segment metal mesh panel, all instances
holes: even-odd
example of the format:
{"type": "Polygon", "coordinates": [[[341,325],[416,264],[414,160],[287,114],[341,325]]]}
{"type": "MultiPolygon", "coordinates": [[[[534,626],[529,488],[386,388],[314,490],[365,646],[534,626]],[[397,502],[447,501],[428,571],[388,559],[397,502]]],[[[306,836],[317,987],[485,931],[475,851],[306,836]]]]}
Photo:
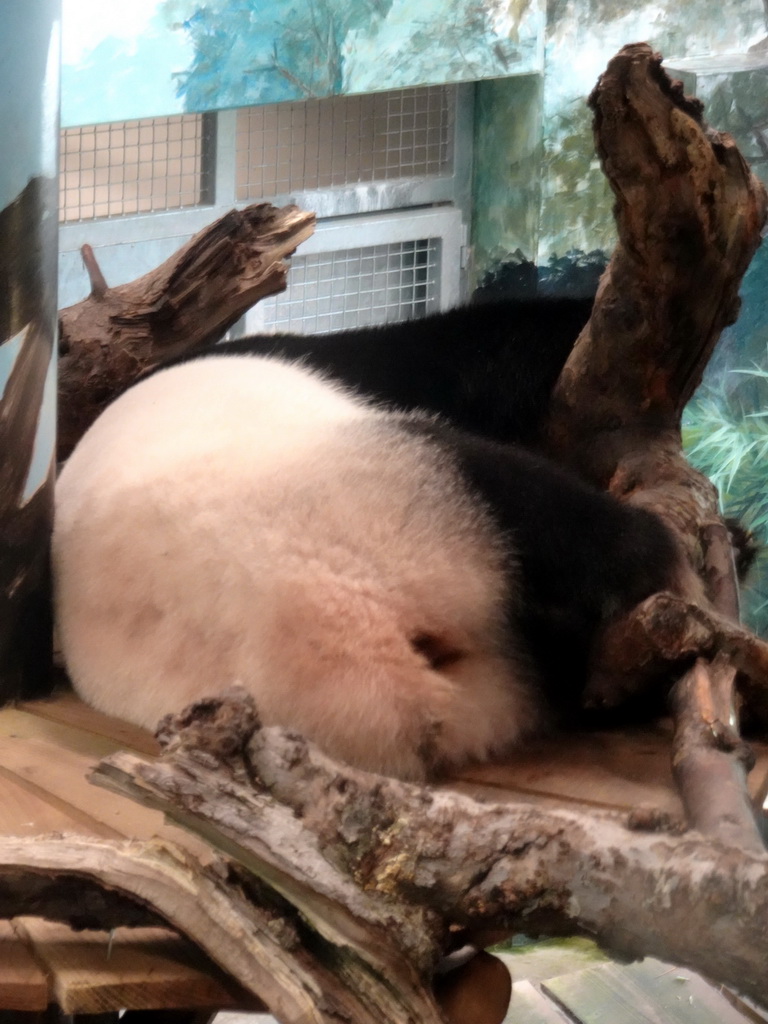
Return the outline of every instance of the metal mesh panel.
{"type": "Polygon", "coordinates": [[[453,161],[453,125],[457,90],[452,86],[437,86],[361,96],[344,97],[251,107],[237,112],[237,199],[263,198],[296,191],[414,176],[433,176],[451,173],[453,161]]]}
{"type": "Polygon", "coordinates": [[[438,308],[439,294],[440,239],[422,239],[292,258],[287,291],[258,304],[267,329],[302,333],[325,333],[346,328],[402,320],[421,316],[438,308]]]}
{"type": "Polygon", "coordinates": [[[208,185],[204,179],[203,136],[204,119],[202,115],[180,115],[170,117],[112,123],[64,129],[61,134],[60,177],[60,219],[66,222],[173,209],[199,205],[208,185]]]}

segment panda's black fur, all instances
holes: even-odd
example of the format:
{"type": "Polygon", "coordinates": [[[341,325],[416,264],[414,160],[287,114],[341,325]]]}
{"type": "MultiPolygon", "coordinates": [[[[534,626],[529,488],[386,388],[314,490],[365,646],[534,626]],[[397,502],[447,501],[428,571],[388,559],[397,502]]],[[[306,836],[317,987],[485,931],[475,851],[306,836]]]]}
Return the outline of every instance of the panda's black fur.
{"type": "MultiPolygon", "coordinates": [[[[324,335],[272,334],[252,335],[224,342],[178,360],[241,355],[269,355],[299,362],[320,371],[366,397],[400,410],[432,412],[469,433],[501,442],[512,442],[534,450],[539,448],[540,431],[553,387],[580,333],[590,318],[593,298],[534,297],[491,301],[460,307],[405,322],[354,328],[324,335]]],[[[744,582],[761,548],[738,520],[727,519],[739,579],[744,582]]]]}
{"type": "Polygon", "coordinates": [[[223,343],[192,356],[271,355],[299,361],[332,377],[361,395],[400,410],[434,412],[464,430],[499,441],[535,446],[550,393],[592,309],[592,299],[518,299],[466,306],[400,323],[358,328],[320,336],[283,334],[250,336],[223,343]]]}
{"type": "Polygon", "coordinates": [[[454,459],[463,478],[490,511],[501,535],[508,537],[514,549],[522,596],[513,615],[519,624],[554,721],[601,724],[660,711],[659,694],[641,694],[645,708],[596,707],[587,711],[582,704],[582,689],[587,680],[590,657],[596,636],[604,625],[654,593],[668,588],[691,599],[700,597],[698,585],[669,530],[654,513],[627,505],[588,485],[542,455],[472,435],[439,422],[426,424],[417,422],[407,428],[428,435],[454,459]]]}
{"type": "Polygon", "coordinates": [[[697,582],[660,519],[594,490],[542,457],[507,441],[535,444],[549,393],[589,311],[587,303],[560,303],[515,304],[472,307],[411,324],[312,339],[276,336],[234,341],[140,383],[108,409],[76,448],[58,487],[54,549],[59,625],[71,675],[84,696],[103,709],[148,725],[161,713],[238,681],[251,685],[269,720],[297,726],[338,755],[370,768],[410,776],[497,754],[545,721],[577,711],[595,638],[605,623],[657,590],[672,589],[690,596],[697,582]],[[317,367],[355,390],[356,398],[306,368],[317,367]],[[227,669],[231,645],[247,648],[252,656],[227,669]],[[442,417],[387,411],[369,398],[401,411],[424,407],[442,417]],[[259,648],[259,630],[269,633],[268,656],[259,648]]]}

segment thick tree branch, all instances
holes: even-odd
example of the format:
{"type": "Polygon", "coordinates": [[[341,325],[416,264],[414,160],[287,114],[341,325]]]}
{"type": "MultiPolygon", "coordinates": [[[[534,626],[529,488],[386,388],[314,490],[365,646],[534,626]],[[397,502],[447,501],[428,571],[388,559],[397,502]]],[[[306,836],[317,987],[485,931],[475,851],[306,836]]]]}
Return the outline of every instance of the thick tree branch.
{"type": "MultiPolygon", "coordinates": [[[[619,497],[653,509],[676,531],[700,573],[704,568],[702,545],[720,519],[716,490],[681,456],[680,419],[683,408],[698,383],[722,328],[736,317],[740,280],[758,244],[766,215],[766,192],[747,166],[730,137],[710,130],[703,122],[700,103],[685,98],[680,87],[665,76],[659,58],[645,43],[624,47],[608,66],[589,100],[595,112],[595,143],[614,195],[619,242],[600,285],[592,316],[580,337],[555,389],[548,427],[549,445],[555,456],[619,497]]],[[[707,574],[710,597],[725,584],[712,577],[711,565],[707,574]]]]}
{"type": "MultiPolygon", "coordinates": [[[[655,675],[656,684],[684,654],[705,654],[717,640],[740,668],[749,659],[752,694],[765,691],[768,680],[761,644],[719,622],[738,617],[737,587],[728,532],[720,517],[716,490],[682,456],[680,430],[682,410],[696,388],[723,327],[736,319],[740,281],[758,244],[766,215],[766,194],[729,137],[710,130],[703,121],[701,103],[684,97],[680,84],[670,82],[647,44],[626,46],[610,62],[591,96],[597,150],[614,194],[619,241],[599,288],[592,317],[581,335],[555,389],[548,432],[550,447],[556,456],[619,497],[657,512],[677,535],[704,584],[709,601],[698,622],[695,609],[671,608],[663,596],[610,627],[598,653],[586,700],[598,703],[641,688],[655,675]],[[713,607],[717,624],[709,619],[713,607]]],[[[697,717],[695,694],[701,690],[687,682],[679,684],[675,706],[678,719],[678,763],[697,764],[713,790],[730,790],[740,768],[723,757],[692,757],[692,744],[704,734],[689,727],[697,717]]],[[[688,812],[704,811],[693,781],[698,772],[682,771],[677,775],[688,812]]],[[[751,813],[741,816],[743,846],[753,848],[760,839],[751,813]]],[[[721,688],[728,673],[723,665],[715,672],[721,688]]],[[[712,816],[691,823],[711,830],[712,816]]],[[[700,661],[694,677],[700,680],[708,670],[700,661]]]]}
{"type": "Polygon", "coordinates": [[[598,483],[608,485],[630,456],[642,454],[650,445],[660,456],[635,462],[631,481],[623,474],[623,492],[652,485],[654,475],[665,481],[663,453],[679,454],[678,428],[683,408],[697,386],[722,328],[737,317],[739,283],[758,245],[766,214],[766,191],[747,166],[731,138],[708,129],[702,120],[700,103],[684,97],[679,83],[671,83],[661,68],[661,60],[645,43],[625,47],[610,61],[589,101],[594,111],[596,147],[614,195],[619,242],[601,283],[591,321],[586,327],[558,384],[549,428],[552,450],[598,483]]]}
{"type": "Polygon", "coordinates": [[[765,685],[768,674],[768,644],[733,621],[705,608],[691,604],[672,594],[660,593],[649,598],[624,617],[611,623],[601,638],[598,657],[593,665],[586,693],[587,704],[614,706],[627,697],[659,684],[661,676],[684,668],[698,656],[714,656],[718,651],[727,654],[733,665],[743,674],[742,690],[749,695],[750,708],[765,724],[768,720],[768,696],[765,685]]]}
{"type": "Polygon", "coordinates": [[[673,690],[673,704],[676,726],[674,742],[673,769],[689,820],[694,821],[701,832],[734,847],[742,846],[756,853],[765,852],[762,839],[754,824],[754,813],[747,794],[746,777],[754,762],[750,749],[740,738],[736,724],[732,719],[734,670],[726,654],[720,653],[710,665],[701,659],[682,677],[673,690]]]}
{"type": "MultiPolygon", "coordinates": [[[[764,922],[768,913],[768,859],[692,833],[681,836],[631,831],[615,816],[589,811],[547,811],[518,804],[482,804],[449,790],[433,791],[341,767],[298,736],[276,728],[258,729],[247,697],[230,703],[208,702],[177,720],[166,734],[174,736],[165,758],[153,765],[127,753],[113,756],[97,771],[97,777],[111,787],[135,795],[197,831],[274,886],[295,906],[302,906],[305,882],[313,873],[332,879],[344,917],[359,920],[360,894],[366,895],[367,915],[386,917],[399,936],[415,907],[480,932],[491,927],[548,934],[590,934],[612,953],[633,957],[652,953],[676,963],[687,964],[764,1002],[768,997],[764,968],[766,949],[764,922]],[[301,862],[275,877],[273,859],[286,837],[300,835],[301,862]],[[222,721],[231,741],[222,747],[222,721]],[[354,888],[356,905],[343,901],[354,888]],[[718,942],[710,938],[716,922],[718,942]]],[[[407,941],[403,950],[427,971],[438,932],[414,946],[407,941]]],[[[347,934],[361,958],[381,957],[381,949],[347,934]]],[[[312,927],[328,928],[309,911],[312,927]]],[[[396,970],[390,977],[396,986],[401,982],[396,970]]]]}
{"type": "Polygon", "coordinates": [[[278,210],[266,203],[232,211],[196,235],[161,266],[133,282],[109,289],[89,247],[84,247],[83,256],[92,286],[90,297],[60,312],[59,400],[59,458],[66,457],[85,430],[107,404],[138,379],[141,374],[159,363],[218,339],[253,303],[286,287],[287,258],[314,231],[314,215],[290,206],[278,210]]]}
{"type": "Polygon", "coordinates": [[[713,607],[722,615],[737,623],[740,618],[740,599],[735,557],[729,527],[723,522],[703,523],[700,530],[700,538],[702,549],[702,576],[713,607]]]}

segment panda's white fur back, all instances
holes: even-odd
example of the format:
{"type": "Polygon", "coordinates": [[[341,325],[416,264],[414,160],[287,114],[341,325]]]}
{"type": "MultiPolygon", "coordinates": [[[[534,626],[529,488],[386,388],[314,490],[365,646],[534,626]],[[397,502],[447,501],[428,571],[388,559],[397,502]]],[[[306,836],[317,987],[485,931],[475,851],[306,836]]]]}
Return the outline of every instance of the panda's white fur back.
{"type": "Polygon", "coordinates": [[[363,767],[407,777],[422,777],[426,764],[442,768],[501,752],[534,724],[535,714],[526,665],[510,649],[509,627],[504,619],[510,563],[485,513],[468,496],[460,479],[437,449],[403,427],[400,420],[353,397],[308,370],[272,359],[248,357],[196,360],[157,374],[120,397],[89,430],[66,465],[57,486],[54,544],[57,625],[68,670],[82,698],[107,712],[152,728],[164,714],[240,682],[253,694],[263,722],[293,726],[340,758],[363,767]]]}

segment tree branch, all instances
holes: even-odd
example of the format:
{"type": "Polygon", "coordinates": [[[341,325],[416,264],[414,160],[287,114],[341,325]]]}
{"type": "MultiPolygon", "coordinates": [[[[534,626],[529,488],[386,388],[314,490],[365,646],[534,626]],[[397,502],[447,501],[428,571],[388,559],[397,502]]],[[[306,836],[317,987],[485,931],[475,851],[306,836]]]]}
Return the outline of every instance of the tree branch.
{"type": "MultiPolygon", "coordinates": [[[[216,846],[274,886],[330,939],[329,924],[306,905],[305,881],[315,875],[332,880],[336,910],[346,922],[388,920],[405,955],[427,974],[439,951],[441,932],[433,929],[416,942],[407,926],[415,907],[430,920],[436,916],[478,932],[499,928],[541,934],[589,934],[610,952],[626,958],[650,954],[693,967],[760,1000],[768,999],[764,967],[766,948],[764,924],[768,910],[768,857],[690,833],[681,836],[629,831],[617,816],[593,811],[548,811],[519,804],[482,804],[452,791],[426,789],[339,766],[302,738],[278,728],[258,729],[248,697],[201,703],[166,727],[167,754],[155,765],[128,754],[116,754],[97,769],[96,780],[163,810],[175,821],[197,830],[216,846]],[[275,875],[275,851],[286,851],[279,875],[275,875]],[[221,745],[222,732],[229,732],[229,743],[221,745]],[[710,939],[716,921],[718,942],[710,939]],[[293,849],[301,851],[294,866],[293,849]]],[[[335,938],[351,944],[372,970],[381,970],[382,947],[344,928],[335,938]]],[[[397,969],[389,976],[396,987],[402,983],[397,969]]]]}
{"type": "Polygon", "coordinates": [[[105,892],[103,922],[95,916],[96,901],[89,902],[89,926],[106,927],[117,920],[122,924],[168,924],[185,934],[248,990],[264,1001],[279,1020],[288,1024],[371,1024],[375,1022],[444,1024],[438,1009],[421,985],[413,986],[414,1005],[389,985],[387,977],[370,973],[340,946],[335,948],[315,937],[310,943],[300,919],[269,887],[221,859],[204,868],[180,850],[158,841],[148,843],[111,841],[71,836],[30,841],[11,837],[0,838],[0,897],[11,887],[19,903],[0,898],[0,913],[9,916],[31,912],[26,897],[30,890],[35,896],[34,911],[43,916],[80,925],[78,906],[81,893],[105,892]],[[68,891],[69,901],[60,897],[68,891]]]}
{"type": "MultiPolygon", "coordinates": [[[[614,195],[619,242],[600,285],[592,316],[578,341],[555,389],[548,431],[549,446],[557,457],[622,499],[655,510],[675,533],[705,585],[709,607],[672,607],[664,594],[609,627],[598,652],[586,697],[596,703],[645,689],[685,653],[703,655],[718,642],[740,668],[749,660],[750,692],[764,709],[768,677],[762,644],[726,622],[738,616],[738,592],[728,531],[720,518],[716,489],[686,462],[681,451],[680,422],[683,408],[697,386],[722,329],[737,317],[740,280],[759,243],[767,206],[765,189],[750,171],[731,138],[706,127],[700,102],[684,97],[680,83],[672,83],[661,69],[661,60],[645,43],[625,47],[612,59],[591,96],[597,150],[614,195]]],[[[679,764],[706,766],[709,787],[730,791],[740,766],[712,756],[706,747],[694,758],[692,746],[706,734],[693,728],[705,667],[700,661],[694,675],[678,685],[676,703],[679,764]]],[[[753,849],[759,837],[752,814],[741,816],[743,846],[753,849]]],[[[690,814],[705,810],[695,784],[683,800],[690,814]]],[[[719,663],[711,682],[724,692],[727,670],[719,663]]],[[[684,791],[698,772],[685,770],[676,775],[684,791]]],[[[690,823],[710,830],[711,815],[690,823]]]]}
{"type": "Polygon", "coordinates": [[[627,493],[671,477],[687,483],[677,463],[666,468],[664,456],[679,455],[679,424],[682,410],[695,389],[723,327],[737,318],[739,282],[758,245],[766,214],[766,191],[749,169],[731,137],[709,129],[703,121],[700,102],[684,97],[680,83],[671,83],[661,67],[661,59],[644,43],[624,47],[610,62],[591,96],[597,152],[616,199],[615,214],[620,239],[599,288],[592,317],[580,338],[558,384],[553,402],[549,433],[552,450],[598,484],[609,485],[633,455],[633,473],[621,473],[621,493],[627,493]],[[650,441],[654,457],[641,457],[650,441]]]}
{"type": "Polygon", "coordinates": [[[675,723],[673,770],[689,821],[695,822],[699,831],[728,845],[747,849],[754,853],[764,853],[763,842],[755,823],[754,811],[747,795],[746,776],[755,763],[751,750],[740,738],[736,722],[732,719],[734,670],[726,654],[719,654],[710,665],[701,658],[676,684],[672,695],[675,723]]]}
{"type": "Polygon", "coordinates": [[[262,298],[286,288],[287,258],[314,230],[314,215],[290,206],[278,210],[268,204],[259,204],[230,212],[199,233],[158,268],[129,284],[108,288],[89,246],[82,249],[92,286],[91,295],[83,301],[60,311],[59,403],[59,458],[65,458],[93,420],[110,402],[148,370],[161,363],[219,338],[245,311],[262,298]]]}
{"type": "Polygon", "coordinates": [[[91,284],[91,290],[90,294],[91,298],[97,301],[101,301],[106,295],[109,289],[107,283],[99,266],[92,248],[89,244],[84,244],[81,248],[81,256],[91,284]]]}

